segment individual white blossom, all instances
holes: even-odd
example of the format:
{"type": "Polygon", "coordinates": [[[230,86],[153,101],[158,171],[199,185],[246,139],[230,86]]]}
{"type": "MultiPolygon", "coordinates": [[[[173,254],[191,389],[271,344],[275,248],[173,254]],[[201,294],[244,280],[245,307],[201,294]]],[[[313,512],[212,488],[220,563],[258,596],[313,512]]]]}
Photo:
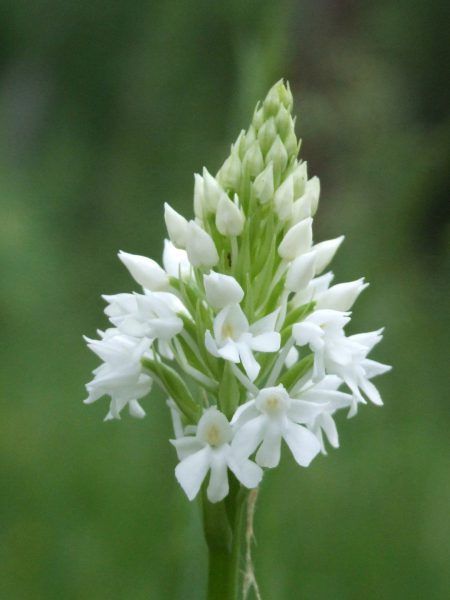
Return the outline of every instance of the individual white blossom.
{"type": "Polygon", "coordinates": [[[175,470],[176,477],[190,501],[196,497],[204,480],[210,471],[210,475],[207,490],[207,498],[213,503],[221,501],[228,493],[229,489],[228,476],[228,468],[246,488],[256,488],[262,479],[262,469],[247,458],[237,457],[230,444],[233,435],[233,431],[226,417],[215,407],[211,407],[205,411],[198,424],[195,436],[187,436],[171,440],[177,451],[180,462],[175,470]]]}
{"type": "Polygon", "coordinates": [[[187,279],[191,277],[192,271],[191,263],[189,261],[186,251],[175,247],[172,242],[166,239],[164,242],[163,258],[162,260],[165,271],[170,276],[177,278],[187,279]]]}
{"type": "Polygon", "coordinates": [[[92,381],[86,385],[89,396],[84,402],[89,405],[104,395],[109,395],[111,399],[109,411],[104,420],[120,419],[120,413],[127,404],[132,417],[141,418],[146,415],[138,401],[138,400],[148,394],[152,386],[152,378],[143,371],[141,359],[150,348],[151,340],[147,338],[140,340],[121,334],[115,329],[111,329],[104,332],[99,332],[101,339],[95,340],[85,337],[88,347],[102,359],[103,363],[93,371],[94,377],[92,381]]]}
{"type": "Polygon", "coordinates": [[[242,363],[243,367],[251,381],[255,380],[260,370],[260,366],[254,356],[253,352],[276,352],[280,346],[280,334],[275,329],[277,314],[273,313],[254,323],[250,326],[247,318],[239,305],[231,304],[222,309],[214,320],[214,338],[209,330],[205,333],[205,345],[213,356],[220,357],[233,363],[242,363]]]}
{"type": "Polygon", "coordinates": [[[307,467],[320,450],[320,445],[316,436],[304,426],[299,423],[311,422],[322,407],[311,402],[290,398],[285,388],[281,384],[275,387],[266,388],[260,391],[256,397],[240,407],[233,417],[232,424],[237,428],[232,445],[239,456],[248,457],[258,448],[256,455],[256,463],[263,467],[273,468],[279,465],[282,439],[286,442],[295,460],[300,466],[307,467]]]}
{"type": "Polygon", "coordinates": [[[168,278],[166,272],[153,259],[120,251],[118,255],[120,260],[121,260],[137,283],[139,283],[142,287],[152,291],[159,291],[167,289],[168,285],[168,278]]]}
{"type": "Polygon", "coordinates": [[[308,217],[290,228],[284,237],[278,248],[279,255],[284,259],[288,261],[292,261],[300,255],[309,251],[312,244],[312,218],[308,217]]]}

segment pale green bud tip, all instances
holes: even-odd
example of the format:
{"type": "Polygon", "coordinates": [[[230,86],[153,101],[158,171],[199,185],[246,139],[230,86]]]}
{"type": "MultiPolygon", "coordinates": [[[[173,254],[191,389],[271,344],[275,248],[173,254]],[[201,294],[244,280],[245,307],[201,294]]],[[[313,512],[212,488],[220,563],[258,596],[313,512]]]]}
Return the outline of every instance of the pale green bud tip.
{"type": "Polygon", "coordinates": [[[280,80],[270,89],[263,103],[263,107],[265,116],[275,116],[279,111],[282,106],[291,112],[293,104],[293,97],[288,83],[285,84],[283,80],[280,80]]]}

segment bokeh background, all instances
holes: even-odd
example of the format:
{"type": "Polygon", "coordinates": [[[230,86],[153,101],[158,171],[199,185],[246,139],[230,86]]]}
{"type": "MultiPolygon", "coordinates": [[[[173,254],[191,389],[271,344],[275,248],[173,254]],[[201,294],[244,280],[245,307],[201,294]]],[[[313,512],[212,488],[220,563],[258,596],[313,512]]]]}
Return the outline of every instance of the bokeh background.
{"type": "Polygon", "coordinates": [[[168,442],[171,427],[161,395],[146,399],[147,419],[103,424],[106,399],[90,407],[83,406],[84,385],[96,363],[80,337],[106,325],[100,294],[131,290],[134,285],[115,256],[118,249],[159,257],[163,241],[163,201],[190,215],[194,172],[205,166],[215,172],[240,129],[247,126],[256,101],[282,75],[290,80],[295,96],[302,155],[321,179],[323,191],[316,226],[316,240],[345,233],[347,238],[333,267],[340,281],[366,275],[372,285],[356,305],[353,331],[386,327],[386,337],[373,356],[394,365],[393,372],[378,381],[386,407],[363,407],[355,420],[340,419],[341,448],[302,471],[288,458],[265,478],[258,508],[256,567],[265,600],[445,599],[450,588],[450,499],[449,412],[445,353],[448,347],[447,285],[449,100],[448,75],[448,3],[439,0],[319,1],[212,1],[0,0],[0,54],[0,598],[9,600],[60,599],[202,599],[205,580],[206,557],[197,505],[188,503],[174,480],[175,455],[168,442]]]}

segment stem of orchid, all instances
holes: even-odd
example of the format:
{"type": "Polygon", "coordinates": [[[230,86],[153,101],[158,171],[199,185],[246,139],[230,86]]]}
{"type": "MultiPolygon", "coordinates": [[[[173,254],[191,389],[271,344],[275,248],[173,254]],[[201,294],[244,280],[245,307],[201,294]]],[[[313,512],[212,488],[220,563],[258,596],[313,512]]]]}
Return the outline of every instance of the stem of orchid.
{"type": "Polygon", "coordinates": [[[228,497],[226,502],[211,504],[204,495],[203,502],[204,527],[209,553],[209,563],[207,600],[237,600],[241,597],[240,593],[242,588],[241,581],[243,571],[241,567],[242,551],[244,539],[244,532],[246,524],[245,515],[248,495],[248,491],[241,487],[233,494],[228,497]]]}

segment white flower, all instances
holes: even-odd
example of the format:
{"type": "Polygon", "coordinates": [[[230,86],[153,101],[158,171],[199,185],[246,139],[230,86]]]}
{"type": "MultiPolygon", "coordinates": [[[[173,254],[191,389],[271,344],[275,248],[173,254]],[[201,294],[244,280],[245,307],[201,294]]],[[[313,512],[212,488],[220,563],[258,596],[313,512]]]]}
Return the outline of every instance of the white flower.
{"type": "Polygon", "coordinates": [[[145,413],[137,400],[148,394],[152,385],[152,378],[144,372],[140,361],[149,348],[152,340],[147,339],[137,340],[129,336],[123,335],[113,328],[105,332],[99,332],[102,338],[101,340],[93,340],[85,337],[88,347],[105,362],[93,371],[94,379],[85,386],[89,394],[84,402],[89,405],[104,395],[111,396],[109,411],[105,420],[120,419],[120,412],[128,404],[129,412],[133,417],[140,418],[144,417],[145,413]]]}
{"type": "Polygon", "coordinates": [[[118,256],[119,258],[129,271],[133,278],[144,288],[153,291],[159,291],[167,289],[169,284],[168,277],[165,271],[152,259],[142,256],[119,251],[118,256]]]}
{"type": "Polygon", "coordinates": [[[273,313],[254,323],[250,326],[246,316],[239,305],[229,305],[220,311],[214,320],[214,338],[208,330],[205,335],[205,345],[209,352],[214,356],[236,363],[241,362],[250,380],[255,381],[261,367],[253,356],[253,351],[266,352],[275,352],[279,350],[280,344],[280,334],[275,331],[275,327],[278,311],[273,313]]]}
{"type": "MultiPolygon", "coordinates": [[[[307,286],[294,295],[291,301],[293,306],[297,307],[317,299],[320,295],[328,289],[330,284],[334,277],[333,272],[329,272],[311,280],[307,286]]],[[[317,255],[316,257],[315,266],[317,263],[317,255]]]]}
{"type": "Polygon", "coordinates": [[[188,225],[188,235],[186,247],[187,252],[190,263],[195,267],[204,267],[208,269],[216,265],[219,260],[219,257],[216,248],[212,239],[206,231],[193,221],[190,221],[188,225]]]}
{"type": "Polygon", "coordinates": [[[224,193],[220,199],[217,207],[216,218],[216,225],[217,229],[222,235],[235,237],[241,234],[244,226],[245,219],[243,214],[236,203],[232,202],[228,196],[224,193]]]}
{"type": "Polygon", "coordinates": [[[309,251],[312,244],[312,218],[307,218],[292,227],[288,230],[278,248],[278,252],[281,257],[290,262],[300,255],[309,251]]]}
{"type": "Polygon", "coordinates": [[[211,271],[210,273],[204,276],[204,283],[207,302],[215,309],[219,310],[230,304],[239,304],[242,300],[244,296],[244,291],[237,281],[233,277],[211,271]]]}
{"type": "Polygon", "coordinates": [[[339,409],[349,407],[353,404],[353,399],[352,395],[337,390],[344,383],[337,375],[327,375],[321,381],[317,382],[310,381],[303,385],[299,391],[293,394],[297,399],[303,402],[311,402],[321,407],[316,414],[312,415],[312,419],[306,421],[306,425],[316,436],[320,443],[322,453],[326,455],[325,442],[324,444],[323,433],[326,436],[330,444],[335,448],[339,448],[339,441],[337,429],[332,415],[339,409]]]}
{"type": "Polygon", "coordinates": [[[195,437],[191,436],[182,437],[171,441],[175,447],[180,461],[175,470],[176,477],[189,499],[193,500],[197,495],[204,480],[210,470],[210,477],[207,492],[208,499],[212,502],[220,502],[228,493],[229,488],[228,477],[228,469],[230,469],[239,481],[247,488],[256,488],[260,482],[263,474],[261,468],[247,458],[238,459],[230,445],[233,431],[226,417],[213,406],[205,411],[198,424],[195,437]]]}
{"type": "Polygon", "coordinates": [[[370,351],[382,338],[382,330],[345,337],[343,329],[350,319],[349,313],[327,309],[322,309],[314,312],[303,321],[293,326],[293,335],[298,345],[308,345],[314,353],[314,377],[316,381],[322,379],[326,373],[338,375],[352,391],[354,401],[351,408],[349,416],[356,414],[358,402],[366,403],[361,391],[375,404],[382,405],[382,401],[378,391],[369,379],[390,369],[390,367],[367,359],[367,355],[370,351]]]}
{"type": "Polygon", "coordinates": [[[104,297],[110,305],[104,311],[110,317],[110,321],[124,334],[138,338],[148,338],[168,341],[183,330],[183,320],[176,314],[186,312],[180,300],[172,294],[167,292],[151,292],[145,295],[137,294],[121,294],[104,297]]]}
{"type": "Polygon", "coordinates": [[[191,265],[188,259],[186,251],[175,247],[173,243],[166,239],[164,242],[164,248],[162,260],[164,268],[168,275],[177,278],[181,278],[184,280],[188,279],[191,275],[191,265]]]}
{"type": "Polygon", "coordinates": [[[288,393],[282,385],[262,389],[255,398],[238,408],[231,423],[237,428],[232,444],[238,456],[248,457],[259,447],[256,456],[256,462],[261,466],[271,468],[276,467],[280,462],[281,442],[284,439],[298,464],[306,468],[320,451],[320,443],[314,434],[305,427],[299,424],[311,421],[321,409],[320,405],[290,398],[288,393]]]}
{"type": "Polygon", "coordinates": [[[186,247],[188,228],[188,221],[180,214],[176,211],[166,202],[164,206],[165,211],[164,216],[167,229],[170,239],[175,247],[182,249],[186,247]]]}

